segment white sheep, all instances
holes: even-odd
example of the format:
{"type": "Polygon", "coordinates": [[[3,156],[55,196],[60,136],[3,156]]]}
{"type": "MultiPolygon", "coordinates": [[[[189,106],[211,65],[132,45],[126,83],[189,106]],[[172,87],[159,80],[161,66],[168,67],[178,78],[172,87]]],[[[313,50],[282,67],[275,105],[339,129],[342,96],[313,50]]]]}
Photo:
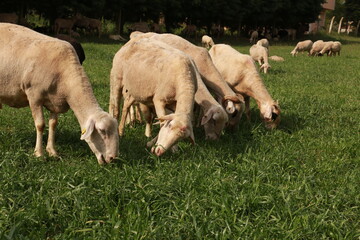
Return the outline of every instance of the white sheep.
{"type": "Polygon", "coordinates": [[[152,152],[159,156],[181,139],[188,138],[194,143],[193,129],[192,124],[194,100],[194,96],[196,89],[196,69],[194,63],[186,54],[159,41],[151,39],[133,39],[128,42],[118,51],[114,57],[110,77],[110,96],[109,111],[115,118],[119,119],[119,113],[120,101],[124,95],[124,101],[119,128],[119,135],[123,136],[126,116],[131,105],[136,102],[144,104],[148,106],[154,106],[158,118],[163,124],[158,135],[155,139],[156,145],[152,148],[152,152]],[[176,104],[175,113],[166,115],[166,108],[176,104]]]}
{"type": "Polygon", "coordinates": [[[282,62],[286,60],[284,58],[279,56],[273,55],[274,56],[270,56],[269,59],[277,62],[282,62]]]}
{"type": "Polygon", "coordinates": [[[252,58],[259,63],[260,66],[260,70],[263,70],[265,74],[266,74],[269,68],[271,68],[271,67],[268,61],[268,49],[262,46],[258,45],[253,45],[250,49],[249,51],[252,58]]]}
{"type": "Polygon", "coordinates": [[[202,38],[202,44],[204,47],[208,49],[209,48],[214,45],[214,41],[213,40],[210,36],[207,35],[203,35],[202,38]]]}
{"type": "Polygon", "coordinates": [[[263,46],[264,47],[268,49],[269,49],[269,41],[265,38],[258,40],[256,44],[257,45],[263,46]]]}
{"type": "Polygon", "coordinates": [[[293,56],[298,56],[296,55],[300,52],[304,52],[307,51],[309,56],[310,54],[310,50],[312,49],[313,43],[311,40],[306,40],[298,42],[294,49],[292,50],[290,54],[293,56]]]}
{"type": "MultiPolygon", "coordinates": [[[[222,107],[213,97],[206,87],[201,78],[197,73],[197,90],[195,94],[195,98],[196,106],[199,106],[200,110],[199,119],[199,125],[203,126],[205,131],[205,138],[211,140],[215,140],[219,138],[226,125],[228,121],[228,116],[226,112],[222,107]]],[[[152,110],[148,108],[142,104],[140,104],[140,108],[146,122],[146,126],[145,135],[149,138],[151,135],[151,127],[152,121],[154,116],[152,110]]]]}
{"type": "Polygon", "coordinates": [[[341,45],[342,44],[338,41],[329,41],[324,43],[323,48],[319,53],[322,55],[327,54],[327,56],[336,56],[336,54],[337,52],[339,56],[340,55],[341,45]]]}
{"type": "Polygon", "coordinates": [[[239,52],[230,46],[225,44],[215,44],[209,51],[215,65],[223,77],[236,93],[243,95],[245,99],[245,112],[248,119],[250,119],[250,97],[255,99],[260,110],[260,114],[265,123],[266,128],[271,129],[277,127],[280,122],[280,108],[277,102],[274,101],[267,90],[257,70],[253,59],[248,55],[239,53],[239,52]]]}
{"type": "Polygon", "coordinates": [[[149,38],[164,42],[172,47],[180,50],[192,57],[201,76],[203,81],[209,90],[214,93],[228,114],[229,115],[229,119],[236,116],[237,114],[241,115],[243,111],[244,105],[244,101],[242,96],[237,96],[224,80],[214,65],[208,52],[205,48],[199,47],[180,37],[176,35],[172,34],[162,34],[150,33],[132,32],[129,39],[149,38]]]}
{"type": "Polygon", "coordinates": [[[328,42],[324,42],[323,47],[319,53],[321,55],[327,54],[327,56],[331,55],[331,48],[334,42],[332,41],[326,41],[328,42]]]}
{"type": "Polygon", "coordinates": [[[331,55],[337,56],[336,55],[337,52],[340,57],[341,46],[342,46],[340,42],[338,41],[334,41],[331,47],[331,55]]]}
{"type": "Polygon", "coordinates": [[[314,42],[310,51],[310,56],[318,56],[320,52],[323,48],[325,43],[323,40],[318,40],[314,42]]]}
{"type": "Polygon", "coordinates": [[[24,27],[12,24],[0,23],[0,102],[16,108],[29,106],[34,120],[37,134],[35,150],[35,156],[39,157],[44,155],[42,143],[45,126],[43,107],[47,108],[51,113],[49,123],[49,135],[46,149],[50,156],[58,156],[55,147],[55,130],[58,120],[58,114],[66,112],[71,107],[82,129],[81,139],[86,141],[96,156],[100,164],[112,161],[118,154],[118,137],[116,120],[101,109],[93,93],[91,85],[81,65],[73,47],[67,42],[41,34],[24,27]]]}

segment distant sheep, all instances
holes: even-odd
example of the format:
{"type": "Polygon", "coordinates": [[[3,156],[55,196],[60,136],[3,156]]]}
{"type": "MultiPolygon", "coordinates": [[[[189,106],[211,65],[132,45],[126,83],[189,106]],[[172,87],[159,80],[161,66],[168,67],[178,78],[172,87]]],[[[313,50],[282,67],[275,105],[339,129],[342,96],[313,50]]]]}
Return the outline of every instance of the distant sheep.
{"type": "Polygon", "coordinates": [[[239,53],[239,52],[230,46],[225,44],[215,44],[209,51],[215,65],[223,77],[235,92],[244,96],[245,100],[245,112],[248,119],[250,120],[250,97],[255,99],[260,110],[260,114],[265,124],[266,128],[272,129],[278,126],[280,122],[280,108],[278,103],[274,101],[265,86],[256,68],[254,61],[251,56],[239,53]]]}
{"type": "Polygon", "coordinates": [[[202,44],[205,48],[209,48],[214,45],[214,42],[212,38],[207,35],[204,35],[202,38],[202,44]]]}
{"type": "Polygon", "coordinates": [[[279,56],[273,55],[274,56],[270,56],[269,59],[277,62],[282,62],[286,60],[284,58],[279,56]]]}
{"type": "Polygon", "coordinates": [[[124,132],[125,121],[130,107],[133,103],[141,103],[150,107],[154,106],[158,118],[162,123],[158,136],[152,141],[156,142],[151,151],[159,156],[169,149],[181,139],[188,138],[194,143],[193,125],[192,127],[194,99],[197,83],[196,68],[193,62],[186,54],[159,41],[151,39],[131,39],[115,54],[110,75],[110,94],[109,111],[114,117],[119,118],[120,101],[124,95],[124,101],[119,128],[119,133],[121,137],[124,132]],[[174,114],[166,114],[166,108],[176,106],[174,114]]]}
{"type": "Polygon", "coordinates": [[[327,56],[336,56],[336,54],[337,52],[339,56],[340,55],[341,45],[342,44],[338,41],[334,42],[335,41],[327,41],[329,42],[325,42],[325,43],[322,50],[319,53],[322,55],[327,54],[327,56]]]}
{"type": "Polygon", "coordinates": [[[259,36],[258,32],[256,30],[251,32],[249,41],[251,44],[255,44],[258,40],[258,36],[259,36]]]}
{"type": "Polygon", "coordinates": [[[86,141],[98,160],[99,164],[112,161],[118,154],[118,142],[117,121],[101,109],[93,93],[90,82],[81,65],[73,47],[67,42],[41,34],[27,28],[17,25],[4,23],[0,23],[0,69],[0,102],[16,108],[30,106],[37,133],[35,151],[35,156],[39,157],[44,155],[42,144],[45,125],[43,106],[50,111],[49,128],[49,134],[46,149],[50,156],[58,156],[55,147],[55,129],[58,122],[58,114],[66,112],[71,107],[82,129],[81,139],[86,141]]]}
{"type": "Polygon", "coordinates": [[[325,44],[326,43],[322,40],[319,40],[314,42],[310,51],[310,56],[319,56],[320,52],[323,48],[325,44]]]}
{"type": "Polygon", "coordinates": [[[296,55],[300,52],[308,52],[308,55],[310,55],[310,52],[312,48],[313,44],[314,43],[310,40],[304,40],[306,41],[302,41],[298,42],[294,49],[291,51],[291,55],[294,56],[298,56],[296,55]]]}
{"type": "Polygon", "coordinates": [[[252,58],[259,63],[260,67],[260,70],[263,70],[265,74],[266,74],[271,67],[268,61],[268,49],[262,46],[258,45],[253,45],[250,49],[249,51],[252,58]]]}

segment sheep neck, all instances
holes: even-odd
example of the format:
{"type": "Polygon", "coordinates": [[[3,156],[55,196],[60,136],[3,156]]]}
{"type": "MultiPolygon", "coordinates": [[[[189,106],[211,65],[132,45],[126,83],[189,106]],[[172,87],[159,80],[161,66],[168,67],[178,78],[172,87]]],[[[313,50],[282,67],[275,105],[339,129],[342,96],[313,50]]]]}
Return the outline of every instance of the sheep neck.
{"type": "Polygon", "coordinates": [[[73,111],[81,127],[84,128],[87,121],[90,116],[102,111],[95,97],[90,83],[87,77],[83,75],[77,78],[77,82],[73,77],[73,81],[69,82],[68,89],[67,101],[70,107],[73,111]]]}

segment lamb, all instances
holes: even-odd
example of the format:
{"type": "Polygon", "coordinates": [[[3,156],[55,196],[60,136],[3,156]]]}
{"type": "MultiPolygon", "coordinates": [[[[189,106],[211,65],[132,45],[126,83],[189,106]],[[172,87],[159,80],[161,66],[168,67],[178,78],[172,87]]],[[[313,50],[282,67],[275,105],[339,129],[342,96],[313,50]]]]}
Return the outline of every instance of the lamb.
{"type": "Polygon", "coordinates": [[[205,48],[200,47],[196,46],[188,41],[176,35],[172,34],[164,34],[148,33],[134,32],[130,34],[130,39],[149,38],[164,42],[172,47],[180,50],[189,55],[194,61],[203,81],[209,90],[215,94],[218,99],[222,104],[229,116],[231,118],[242,114],[244,105],[244,100],[241,96],[237,96],[224,80],[214,65],[208,52],[205,48]]]}
{"type": "Polygon", "coordinates": [[[323,49],[325,42],[323,40],[319,40],[314,42],[310,51],[310,56],[317,56],[319,55],[321,50],[323,49]]]}
{"type": "Polygon", "coordinates": [[[291,55],[296,57],[299,52],[303,52],[307,51],[309,56],[310,54],[310,52],[312,48],[313,44],[314,43],[310,40],[304,40],[306,41],[302,41],[298,42],[294,49],[291,51],[291,55]]]}
{"type": "Polygon", "coordinates": [[[81,140],[85,140],[96,156],[99,164],[111,162],[118,154],[118,142],[117,121],[101,109],[93,93],[90,82],[81,65],[73,47],[67,42],[41,34],[27,28],[15,24],[0,23],[0,29],[0,83],[0,102],[16,108],[29,106],[34,119],[37,135],[35,150],[35,156],[40,157],[44,155],[42,143],[45,126],[43,107],[47,108],[50,112],[49,127],[49,135],[46,149],[50,156],[58,156],[55,147],[55,129],[58,122],[58,114],[66,112],[71,107],[82,129],[81,140]]]}
{"type": "Polygon", "coordinates": [[[202,38],[202,45],[206,48],[208,49],[209,48],[214,45],[214,41],[213,40],[210,36],[206,35],[205,34],[202,38]]]}
{"type": "Polygon", "coordinates": [[[260,66],[260,70],[264,69],[263,70],[265,74],[266,74],[269,68],[271,68],[270,64],[268,62],[268,49],[262,46],[258,45],[253,45],[250,49],[250,54],[253,59],[258,62],[260,66]]]}
{"type": "Polygon", "coordinates": [[[266,128],[271,129],[277,127],[280,122],[280,108],[277,102],[274,101],[267,90],[257,70],[253,59],[248,55],[240,53],[227,44],[215,44],[209,51],[215,65],[223,77],[235,92],[244,96],[245,100],[245,112],[248,119],[250,120],[250,97],[255,99],[260,110],[260,114],[265,124],[266,128]]]}
{"type": "Polygon", "coordinates": [[[258,40],[256,44],[257,45],[263,46],[264,47],[268,49],[269,49],[269,41],[265,38],[258,40]]]}
{"type": "Polygon", "coordinates": [[[150,107],[154,106],[158,119],[162,122],[162,126],[160,130],[157,138],[155,138],[156,143],[152,150],[157,156],[160,156],[180,140],[189,137],[192,142],[194,142],[193,128],[192,124],[194,100],[194,96],[196,89],[196,69],[194,64],[190,58],[184,53],[161,42],[151,39],[133,39],[128,42],[118,51],[114,57],[110,77],[110,94],[109,111],[115,118],[119,119],[119,103],[124,95],[124,101],[119,128],[120,137],[124,134],[124,125],[129,108],[132,104],[137,102],[142,103],[150,107]],[[176,104],[176,109],[174,113],[166,115],[166,107],[171,106],[176,104]]]}

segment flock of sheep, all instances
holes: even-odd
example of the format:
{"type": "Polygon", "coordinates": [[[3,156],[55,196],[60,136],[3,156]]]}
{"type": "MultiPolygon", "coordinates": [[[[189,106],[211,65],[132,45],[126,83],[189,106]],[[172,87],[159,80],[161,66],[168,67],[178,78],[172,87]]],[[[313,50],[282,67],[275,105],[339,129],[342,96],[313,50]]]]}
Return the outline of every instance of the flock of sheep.
{"type": "MultiPolygon", "coordinates": [[[[278,102],[273,100],[262,80],[254,61],[258,61],[265,74],[270,66],[268,62],[268,41],[260,40],[250,48],[250,55],[240,53],[229,45],[223,44],[214,44],[211,37],[206,49],[193,44],[183,38],[173,34],[144,33],[136,31],[130,35],[130,40],[115,54],[110,75],[110,89],[109,114],[101,109],[95,97],[89,80],[72,45],[67,42],[38,33],[25,27],[8,23],[0,23],[0,109],[2,103],[17,108],[30,106],[37,133],[35,151],[35,155],[39,157],[44,155],[42,144],[45,125],[43,106],[50,111],[49,124],[49,132],[46,150],[50,156],[58,156],[55,147],[55,130],[58,120],[58,115],[72,109],[81,127],[81,140],[85,140],[96,156],[99,164],[109,163],[119,155],[119,136],[123,136],[127,117],[134,107],[140,111],[146,124],[145,135],[150,138],[154,118],[160,125],[159,133],[147,145],[158,157],[168,150],[176,150],[177,141],[189,138],[190,142],[195,143],[193,126],[204,127],[206,139],[214,140],[220,138],[223,129],[237,127],[243,112],[250,120],[250,98],[255,99],[266,128],[271,129],[278,127],[281,111],[278,102]],[[123,100],[123,106],[120,114],[120,105],[123,100]]],[[[336,54],[336,48],[332,45],[325,51],[325,44],[320,53],[336,54]]],[[[305,45],[299,43],[293,52],[307,51],[305,45]]]]}

